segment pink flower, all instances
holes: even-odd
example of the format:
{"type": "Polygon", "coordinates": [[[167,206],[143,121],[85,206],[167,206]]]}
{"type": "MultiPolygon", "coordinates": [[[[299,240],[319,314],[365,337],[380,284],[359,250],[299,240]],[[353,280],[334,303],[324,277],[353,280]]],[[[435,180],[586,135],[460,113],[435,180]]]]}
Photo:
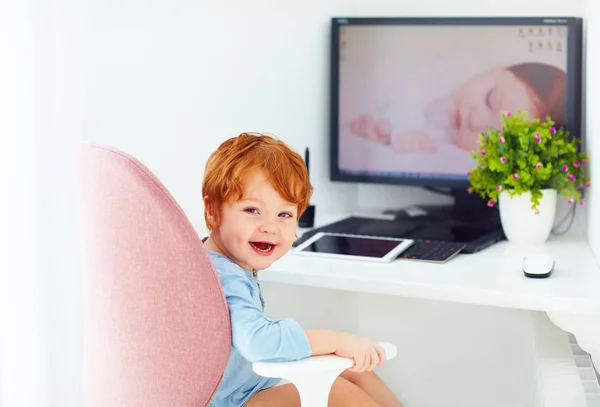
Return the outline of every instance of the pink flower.
{"type": "Polygon", "coordinates": [[[539,161],[535,166],[535,168],[539,169],[540,167],[541,169],[542,165],[539,161]]]}
{"type": "Polygon", "coordinates": [[[571,174],[570,173],[568,177],[569,181],[573,182],[577,179],[571,174]]]}
{"type": "Polygon", "coordinates": [[[584,202],[582,199],[579,203],[579,204],[582,208],[584,206],[584,202]]]}
{"type": "Polygon", "coordinates": [[[471,171],[467,171],[466,175],[469,176],[471,175],[471,171]]]}
{"type": "Polygon", "coordinates": [[[535,215],[538,215],[540,213],[539,209],[535,209],[534,212],[535,215]]]}
{"type": "Polygon", "coordinates": [[[510,116],[510,112],[508,111],[506,111],[505,116],[508,117],[510,116]]]}
{"type": "Polygon", "coordinates": [[[501,143],[504,143],[505,142],[505,138],[502,136],[500,136],[498,141],[501,143]]]}
{"type": "Polygon", "coordinates": [[[569,198],[568,200],[568,204],[570,205],[574,203],[575,202],[573,198],[569,198]]]}
{"type": "Polygon", "coordinates": [[[513,173],[513,178],[516,180],[519,178],[517,173],[515,173],[514,175],[513,173]]]}
{"type": "Polygon", "coordinates": [[[588,188],[590,187],[590,182],[589,181],[585,183],[585,187],[588,188]]]}
{"type": "Polygon", "coordinates": [[[549,130],[549,131],[551,134],[555,134],[556,133],[556,129],[553,127],[552,126],[549,130]]]}
{"type": "Polygon", "coordinates": [[[468,187],[467,190],[468,194],[472,194],[473,191],[471,187],[468,187]]]}
{"type": "Polygon", "coordinates": [[[569,168],[567,168],[569,167],[565,165],[562,167],[562,171],[565,172],[567,172],[569,168]]]}
{"type": "Polygon", "coordinates": [[[587,163],[587,159],[583,159],[582,162],[583,165],[586,165],[587,163]]]}
{"type": "Polygon", "coordinates": [[[501,163],[506,163],[507,160],[506,157],[501,157],[500,160],[501,163]]]}
{"type": "Polygon", "coordinates": [[[481,150],[480,153],[483,157],[484,156],[486,155],[486,151],[485,150],[481,150]]]}
{"type": "Polygon", "coordinates": [[[536,139],[540,139],[540,135],[537,131],[534,135],[534,136],[536,139]]]}
{"type": "Polygon", "coordinates": [[[495,202],[494,200],[489,200],[487,205],[490,207],[494,207],[496,203],[495,202]]]}
{"type": "Polygon", "coordinates": [[[496,189],[498,190],[496,191],[502,191],[502,186],[501,185],[497,185],[496,189]]]}
{"type": "Polygon", "coordinates": [[[575,168],[576,166],[576,168],[580,167],[580,165],[579,161],[575,161],[573,164],[575,168]]]}

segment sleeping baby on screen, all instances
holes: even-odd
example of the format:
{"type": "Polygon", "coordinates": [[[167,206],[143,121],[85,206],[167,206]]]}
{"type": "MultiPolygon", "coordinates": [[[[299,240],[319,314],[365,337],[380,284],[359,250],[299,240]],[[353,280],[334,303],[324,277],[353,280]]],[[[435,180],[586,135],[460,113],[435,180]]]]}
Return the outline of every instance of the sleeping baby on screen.
{"type": "Polygon", "coordinates": [[[544,119],[548,115],[560,125],[564,122],[564,112],[566,101],[566,73],[561,69],[544,63],[528,62],[505,67],[499,67],[484,71],[470,78],[449,95],[436,101],[428,106],[425,113],[426,120],[425,129],[401,132],[392,127],[400,127],[401,123],[394,123],[395,117],[377,117],[370,113],[361,114],[350,121],[350,133],[388,146],[397,153],[410,153],[415,152],[434,153],[443,145],[452,145],[469,152],[477,149],[479,134],[488,131],[490,127],[497,128],[501,126],[501,111],[527,111],[530,118],[544,119]]]}
{"type": "Polygon", "coordinates": [[[210,234],[205,243],[220,280],[229,307],[232,331],[232,348],[223,379],[209,407],[293,407],[300,407],[300,398],[294,385],[279,379],[261,377],[252,371],[252,363],[259,361],[277,362],[298,360],[315,355],[333,354],[354,359],[355,365],[341,374],[333,384],[329,399],[329,406],[402,407],[401,403],[372,370],[386,360],[385,351],[374,341],[347,333],[302,328],[294,319],[270,319],[264,312],[264,302],[258,280],[259,271],[265,269],[289,251],[295,238],[298,218],[306,208],[313,190],[303,159],[281,141],[266,135],[244,133],[223,143],[210,156],[206,165],[202,189],[205,208],[205,218],[210,234]]]}

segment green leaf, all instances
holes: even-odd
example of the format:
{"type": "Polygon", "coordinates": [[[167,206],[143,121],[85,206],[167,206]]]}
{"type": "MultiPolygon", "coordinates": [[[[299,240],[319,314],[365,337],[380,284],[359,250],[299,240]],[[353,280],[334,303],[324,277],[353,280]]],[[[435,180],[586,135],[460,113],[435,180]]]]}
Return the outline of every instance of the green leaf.
{"type": "Polygon", "coordinates": [[[469,177],[472,191],[485,199],[498,199],[497,185],[512,194],[520,194],[524,192],[531,192],[532,209],[536,209],[542,196],[541,190],[551,187],[556,189],[558,193],[566,199],[581,200],[581,191],[589,180],[586,176],[585,162],[590,159],[583,153],[577,150],[582,141],[561,128],[557,128],[555,134],[551,134],[550,129],[556,125],[548,115],[543,122],[538,119],[530,119],[527,111],[519,111],[507,117],[503,111],[501,115],[502,126],[498,128],[491,128],[486,132],[479,135],[479,149],[470,153],[473,160],[473,168],[469,177]],[[569,167],[568,173],[561,171],[564,165],[569,167]],[[572,183],[568,178],[569,174],[576,178],[572,183]],[[482,156],[479,152],[485,148],[486,155],[482,156]],[[501,156],[506,158],[506,164],[500,161],[501,156]],[[517,181],[512,177],[515,173],[519,174],[517,181]],[[574,162],[579,162],[581,166],[575,167],[574,162]],[[541,168],[536,168],[536,163],[541,163],[541,168]],[[504,142],[500,142],[500,136],[504,137],[504,142]],[[539,143],[536,138],[536,132],[539,136],[539,143]]]}

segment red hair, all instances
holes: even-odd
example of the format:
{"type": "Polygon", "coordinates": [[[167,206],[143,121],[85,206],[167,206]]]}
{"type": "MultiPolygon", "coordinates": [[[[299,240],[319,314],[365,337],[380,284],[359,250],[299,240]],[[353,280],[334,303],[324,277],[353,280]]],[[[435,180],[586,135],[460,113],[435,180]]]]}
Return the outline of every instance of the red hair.
{"type": "Polygon", "coordinates": [[[246,175],[253,170],[263,170],[267,175],[269,181],[282,198],[291,203],[296,204],[299,218],[306,209],[313,191],[305,163],[301,156],[282,141],[268,135],[252,133],[243,133],[238,136],[229,139],[222,143],[210,156],[205,167],[204,179],[202,185],[202,196],[207,199],[210,206],[210,211],[215,220],[214,224],[209,222],[207,208],[203,212],[208,229],[213,229],[220,224],[222,207],[224,203],[241,199],[246,175]]]}

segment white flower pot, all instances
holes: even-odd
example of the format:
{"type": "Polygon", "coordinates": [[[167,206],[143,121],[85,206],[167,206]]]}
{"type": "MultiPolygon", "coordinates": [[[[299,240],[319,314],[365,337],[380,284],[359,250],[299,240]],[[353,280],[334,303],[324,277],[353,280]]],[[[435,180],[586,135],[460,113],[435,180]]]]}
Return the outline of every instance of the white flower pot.
{"type": "Polygon", "coordinates": [[[554,222],[556,210],[557,194],[556,190],[550,189],[542,190],[543,196],[540,201],[537,211],[532,210],[531,195],[529,192],[525,192],[520,195],[511,196],[508,191],[502,191],[499,198],[499,210],[502,227],[508,241],[521,244],[537,244],[545,242],[549,236],[554,222]]]}

